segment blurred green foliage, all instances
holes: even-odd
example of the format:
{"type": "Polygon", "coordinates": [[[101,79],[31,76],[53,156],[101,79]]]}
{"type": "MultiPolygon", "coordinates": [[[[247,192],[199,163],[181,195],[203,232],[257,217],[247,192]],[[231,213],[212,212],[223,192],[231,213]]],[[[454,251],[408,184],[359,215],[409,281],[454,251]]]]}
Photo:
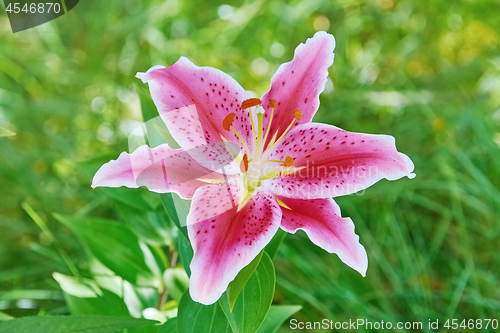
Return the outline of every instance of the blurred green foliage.
{"type": "MultiPolygon", "coordinates": [[[[185,55],[196,64],[220,68],[259,96],[268,89],[271,75],[281,63],[292,60],[294,48],[318,30],[327,30],[337,38],[335,62],[315,120],[332,124],[351,131],[394,135],[398,148],[413,159],[417,176],[414,180],[382,181],[362,194],[338,198],[344,216],[351,216],[370,260],[366,279],[341,263],[339,259],[314,246],[303,233],[287,237],[276,255],[277,288],[274,303],[304,305],[295,318],[302,321],[365,319],[376,321],[423,321],[441,319],[495,318],[500,311],[499,257],[500,241],[500,67],[498,1],[469,1],[353,0],[229,1],[129,0],[121,1],[81,1],[72,11],[51,23],[12,35],[5,12],[0,12],[0,126],[17,134],[0,138],[0,193],[0,318],[38,314],[68,314],[70,309],[52,272],[88,277],[92,269],[85,259],[85,251],[69,228],[57,221],[54,214],[78,218],[99,217],[134,226],[134,214],[121,207],[111,192],[90,189],[92,175],[100,165],[127,149],[127,135],[142,118],[137,92],[147,89],[134,75],[157,64],[170,65],[185,55]]],[[[169,234],[157,199],[140,190],[133,193],[149,203],[158,232],[137,226],[133,233],[150,240],[149,247],[167,252],[172,242],[158,243],[158,237],[169,234]]]]}

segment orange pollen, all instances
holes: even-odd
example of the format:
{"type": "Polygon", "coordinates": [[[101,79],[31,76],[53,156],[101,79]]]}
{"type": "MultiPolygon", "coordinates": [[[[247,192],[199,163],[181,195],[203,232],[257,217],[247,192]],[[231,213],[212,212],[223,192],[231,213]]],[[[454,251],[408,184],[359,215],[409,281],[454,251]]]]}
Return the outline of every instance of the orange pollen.
{"type": "Polygon", "coordinates": [[[302,114],[300,110],[295,110],[293,113],[293,117],[299,121],[301,120],[302,114]]]}
{"type": "Polygon", "coordinates": [[[241,109],[246,109],[255,106],[259,105],[262,103],[260,99],[256,98],[251,98],[242,102],[241,109]]]}
{"type": "Polygon", "coordinates": [[[272,99],[269,101],[269,107],[271,108],[275,108],[277,107],[277,103],[276,100],[272,99]]]}
{"type": "Polygon", "coordinates": [[[289,156],[288,155],[285,159],[284,164],[285,167],[289,167],[293,165],[294,159],[289,156]]]}
{"type": "Polygon", "coordinates": [[[225,130],[229,131],[229,130],[236,115],[235,113],[229,113],[224,119],[222,125],[225,130]]]}
{"type": "Polygon", "coordinates": [[[240,164],[240,169],[242,173],[243,173],[247,172],[248,168],[248,158],[246,153],[243,157],[243,159],[240,164]]]}

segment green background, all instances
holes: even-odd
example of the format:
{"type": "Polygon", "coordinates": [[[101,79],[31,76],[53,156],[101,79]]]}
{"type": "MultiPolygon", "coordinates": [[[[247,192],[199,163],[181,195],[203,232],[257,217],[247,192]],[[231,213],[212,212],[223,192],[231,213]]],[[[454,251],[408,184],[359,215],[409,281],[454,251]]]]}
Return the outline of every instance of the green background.
{"type": "MultiPolygon", "coordinates": [[[[126,0],[122,1],[81,1],[72,11],[54,21],[13,35],[2,3],[0,15],[0,124],[17,135],[0,138],[0,317],[70,313],[53,271],[72,276],[71,266],[87,277],[89,269],[84,250],[71,231],[53,216],[99,217],[122,221],[108,192],[90,189],[92,176],[99,165],[127,150],[127,136],[135,123],[142,120],[137,92],[146,88],[134,75],[155,65],[170,65],[183,55],[198,65],[216,67],[233,76],[245,88],[260,95],[268,89],[271,76],[280,64],[292,60],[294,48],[318,30],[326,30],[336,37],[335,61],[315,121],[332,124],[349,131],[394,135],[398,149],[413,158],[417,178],[391,182],[383,180],[362,193],[336,199],[344,215],[352,218],[370,261],[365,279],[334,256],[313,245],[302,232],[287,237],[276,258],[277,286],[274,303],[304,305],[294,317],[300,321],[366,319],[372,321],[419,321],[455,319],[500,318],[500,285],[498,280],[500,240],[500,67],[498,1],[325,0],[220,2],[216,1],[153,1],[126,0]],[[57,241],[41,230],[23,206],[32,207],[57,241]]],[[[280,332],[291,332],[285,323],[280,332]]]]}

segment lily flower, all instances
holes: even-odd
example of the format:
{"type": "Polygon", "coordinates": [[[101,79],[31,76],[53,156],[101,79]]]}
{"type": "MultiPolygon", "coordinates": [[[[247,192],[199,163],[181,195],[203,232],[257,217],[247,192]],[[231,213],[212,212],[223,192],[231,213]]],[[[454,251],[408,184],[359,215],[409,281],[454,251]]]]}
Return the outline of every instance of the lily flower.
{"type": "Polygon", "coordinates": [[[413,178],[414,165],[407,156],[397,151],[393,136],[349,132],[330,125],[311,122],[320,104],[319,97],[324,88],[334,58],[335,38],[325,32],[319,32],[297,47],[292,61],[281,65],[271,79],[271,88],[259,99],[249,97],[246,92],[232,77],[214,68],[196,66],[185,57],[168,67],[154,67],[145,73],[138,73],[137,77],[148,83],[152,97],[164,122],[181,149],[173,149],[164,144],[154,148],[143,146],[103,165],[94,176],[92,187],[142,186],[159,193],[174,192],[183,198],[192,200],[187,222],[188,234],[195,253],[191,263],[190,293],[193,300],[207,305],[216,302],[236,275],[260,253],[280,228],[291,234],[302,229],[314,244],[331,253],[336,253],[343,262],[365,276],[368,264],[367,254],[354,230],[351,218],[343,218],[333,197],[351,194],[363,190],[382,179],[395,180],[405,176],[413,178]]]}

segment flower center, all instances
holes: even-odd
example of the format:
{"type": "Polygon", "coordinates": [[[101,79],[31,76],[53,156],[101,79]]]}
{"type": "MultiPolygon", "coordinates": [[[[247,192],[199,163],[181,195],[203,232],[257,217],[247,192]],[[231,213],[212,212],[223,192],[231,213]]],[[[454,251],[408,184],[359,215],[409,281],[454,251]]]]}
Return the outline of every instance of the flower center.
{"type": "Polygon", "coordinates": [[[251,142],[247,143],[232,125],[236,115],[233,113],[228,114],[223,121],[223,128],[228,131],[232,130],[241,142],[245,149],[245,153],[240,163],[240,169],[245,187],[249,197],[260,184],[261,180],[271,178],[279,174],[283,171],[283,167],[287,168],[293,166],[293,159],[288,155],[284,161],[276,160],[269,160],[267,158],[278,144],[285,136],[296,121],[300,121],[302,115],[301,111],[297,110],[293,111],[293,120],[279,138],[276,139],[276,132],[269,142],[265,150],[264,147],[270,134],[271,125],[273,120],[274,110],[277,106],[277,102],[274,99],[269,102],[269,108],[271,108],[271,114],[267,128],[265,133],[263,133],[263,117],[265,110],[260,106],[262,103],[260,99],[254,98],[243,101],[241,109],[248,109],[248,115],[250,119],[252,127],[252,135],[251,142]],[[256,113],[257,119],[257,125],[254,122],[252,111],[256,113]],[[252,150],[248,149],[251,144],[252,150]]]}

